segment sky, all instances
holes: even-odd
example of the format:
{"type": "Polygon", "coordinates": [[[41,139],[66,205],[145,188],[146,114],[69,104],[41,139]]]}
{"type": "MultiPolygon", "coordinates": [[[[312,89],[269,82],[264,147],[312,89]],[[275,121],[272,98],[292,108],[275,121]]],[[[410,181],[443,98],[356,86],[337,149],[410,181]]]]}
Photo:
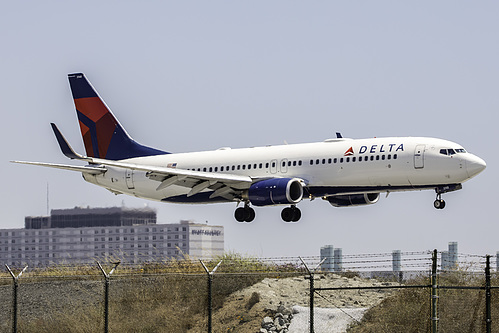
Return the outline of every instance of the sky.
{"type": "Polygon", "coordinates": [[[47,197],[50,210],[77,206],[106,207],[119,206],[156,208],[159,223],[176,223],[182,219],[225,226],[225,250],[245,255],[267,257],[318,255],[321,246],[332,244],[349,254],[447,249],[448,242],[457,241],[461,253],[486,255],[499,252],[497,199],[498,171],[497,136],[499,101],[499,3],[492,1],[315,1],[104,1],[13,1],[4,4],[0,13],[0,109],[4,119],[0,137],[2,143],[0,228],[23,228],[25,216],[47,215],[47,197]],[[131,136],[142,144],[172,152],[183,152],[268,145],[323,141],[341,132],[344,137],[429,136],[457,142],[487,162],[487,170],[463,185],[463,190],[443,195],[447,204],[444,210],[433,209],[434,191],[393,193],[371,206],[337,209],[324,200],[301,201],[302,220],[295,224],[285,224],[280,217],[281,207],[256,208],[256,220],[248,224],[235,222],[233,214],[237,204],[187,205],[160,203],[113,193],[85,182],[79,173],[10,163],[11,159],[73,164],[61,154],[49,124],[54,121],[75,149],[83,154],[84,150],[66,74],[83,71],[131,136]]]}

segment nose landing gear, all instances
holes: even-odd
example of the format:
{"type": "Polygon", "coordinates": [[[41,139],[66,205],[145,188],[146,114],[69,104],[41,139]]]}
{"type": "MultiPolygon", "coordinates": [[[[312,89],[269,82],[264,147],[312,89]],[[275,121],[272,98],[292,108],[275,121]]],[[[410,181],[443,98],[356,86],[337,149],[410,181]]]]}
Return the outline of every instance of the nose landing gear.
{"type": "Polygon", "coordinates": [[[449,184],[451,185],[440,186],[435,188],[436,195],[436,199],[434,202],[434,207],[437,209],[444,209],[446,204],[445,202],[441,197],[443,193],[445,193],[455,191],[462,189],[462,185],[460,184],[449,184]]]}
{"type": "Polygon", "coordinates": [[[437,209],[444,209],[446,204],[444,200],[442,199],[441,198],[441,193],[437,193],[437,197],[435,201],[434,202],[434,207],[437,209]]]}

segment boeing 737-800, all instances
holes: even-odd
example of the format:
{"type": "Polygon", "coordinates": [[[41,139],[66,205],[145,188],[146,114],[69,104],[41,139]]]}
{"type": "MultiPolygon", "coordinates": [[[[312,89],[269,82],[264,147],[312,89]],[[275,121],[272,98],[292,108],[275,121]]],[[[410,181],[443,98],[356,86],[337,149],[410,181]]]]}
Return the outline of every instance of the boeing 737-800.
{"type": "Polygon", "coordinates": [[[80,166],[35,162],[13,161],[19,163],[44,166],[81,172],[86,181],[103,187],[116,194],[127,194],[156,201],[194,204],[201,203],[234,202],[245,205],[235,210],[235,219],[240,222],[252,222],[256,216],[252,206],[264,206],[285,205],[280,217],[287,222],[297,222],[302,214],[296,205],[304,199],[322,198],[337,207],[376,204],[382,192],[421,190],[432,189],[436,191],[435,209],[444,209],[445,201],[440,197],[444,193],[461,189],[461,184],[483,171],[487,165],[482,159],[468,152],[459,144],[441,139],[417,137],[397,137],[362,139],[345,139],[337,132],[337,137],[322,142],[237,149],[223,148],[213,151],[185,153],[171,153],[141,145],[131,138],[83,74],[69,74],[69,81],[87,156],[76,153],[71,147],[56,126],[51,125],[63,154],[69,158],[87,162],[86,166],[80,166]]]}

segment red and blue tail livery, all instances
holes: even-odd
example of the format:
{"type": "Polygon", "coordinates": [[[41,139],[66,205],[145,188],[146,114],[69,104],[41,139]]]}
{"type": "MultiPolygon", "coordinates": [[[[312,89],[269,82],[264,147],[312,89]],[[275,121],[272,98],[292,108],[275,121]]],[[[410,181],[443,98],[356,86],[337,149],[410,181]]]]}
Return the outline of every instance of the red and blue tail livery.
{"type": "Polygon", "coordinates": [[[136,142],[129,136],[86,78],[84,74],[80,73],[68,74],[68,76],[76,110],[87,156],[92,157],[113,160],[119,160],[138,157],[166,154],[166,152],[144,146],[136,142]]]}
{"type": "Polygon", "coordinates": [[[243,204],[235,209],[234,216],[238,222],[252,222],[257,214],[253,207],[284,205],[280,215],[284,222],[297,222],[302,215],[298,205],[306,199],[321,198],[335,207],[365,206],[377,203],[382,193],[422,190],[434,190],[437,194],[432,206],[442,210],[445,206],[442,194],[462,189],[462,183],[476,176],[486,168],[486,163],[479,157],[468,152],[459,144],[443,139],[423,137],[398,137],[355,139],[343,138],[339,132],[335,138],[320,142],[236,149],[224,148],[219,150],[184,153],[169,153],[139,144],[131,138],[82,73],[68,75],[87,156],[75,152],[54,123],[52,128],[63,154],[68,158],[88,163],[83,166],[38,162],[14,161],[18,163],[35,165],[81,172],[86,181],[105,188],[115,194],[126,194],[141,198],[165,202],[193,204],[228,202],[243,204]]]}

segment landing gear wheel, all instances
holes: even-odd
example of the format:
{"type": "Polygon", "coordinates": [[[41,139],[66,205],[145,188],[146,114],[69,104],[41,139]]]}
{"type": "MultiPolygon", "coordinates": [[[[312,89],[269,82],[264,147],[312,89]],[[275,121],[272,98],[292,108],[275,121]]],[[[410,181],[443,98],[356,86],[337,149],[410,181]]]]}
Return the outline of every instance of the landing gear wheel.
{"type": "Polygon", "coordinates": [[[240,207],[235,210],[235,219],[239,222],[245,222],[247,213],[246,214],[246,210],[242,207],[240,207]]]}
{"type": "Polygon", "coordinates": [[[291,208],[289,207],[282,209],[281,216],[282,220],[286,222],[291,222],[293,217],[293,212],[291,208]]]}
{"type": "Polygon", "coordinates": [[[445,201],[442,199],[436,199],[434,202],[434,207],[437,209],[444,209],[445,207],[445,201]]]}
{"type": "Polygon", "coordinates": [[[298,222],[300,220],[301,216],[301,210],[295,207],[294,206],[294,211],[293,220],[291,221],[296,222],[298,222]]]}
{"type": "Polygon", "coordinates": [[[248,206],[244,206],[246,207],[241,207],[237,208],[234,215],[235,215],[235,219],[239,222],[252,222],[254,219],[256,214],[255,213],[254,209],[248,206]]]}
{"type": "Polygon", "coordinates": [[[256,214],[253,208],[249,207],[245,208],[247,211],[248,215],[245,221],[248,222],[252,222],[254,219],[256,215],[256,214]]]}
{"type": "Polygon", "coordinates": [[[281,213],[281,218],[286,222],[296,222],[300,220],[301,216],[301,211],[296,206],[292,206],[290,207],[284,208],[281,213]]]}
{"type": "Polygon", "coordinates": [[[445,202],[441,197],[442,192],[441,192],[437,190],[437,194],[436,199],[434,202],[434,207],[437,209],[443,209],[445,206],[445,202]]]}

